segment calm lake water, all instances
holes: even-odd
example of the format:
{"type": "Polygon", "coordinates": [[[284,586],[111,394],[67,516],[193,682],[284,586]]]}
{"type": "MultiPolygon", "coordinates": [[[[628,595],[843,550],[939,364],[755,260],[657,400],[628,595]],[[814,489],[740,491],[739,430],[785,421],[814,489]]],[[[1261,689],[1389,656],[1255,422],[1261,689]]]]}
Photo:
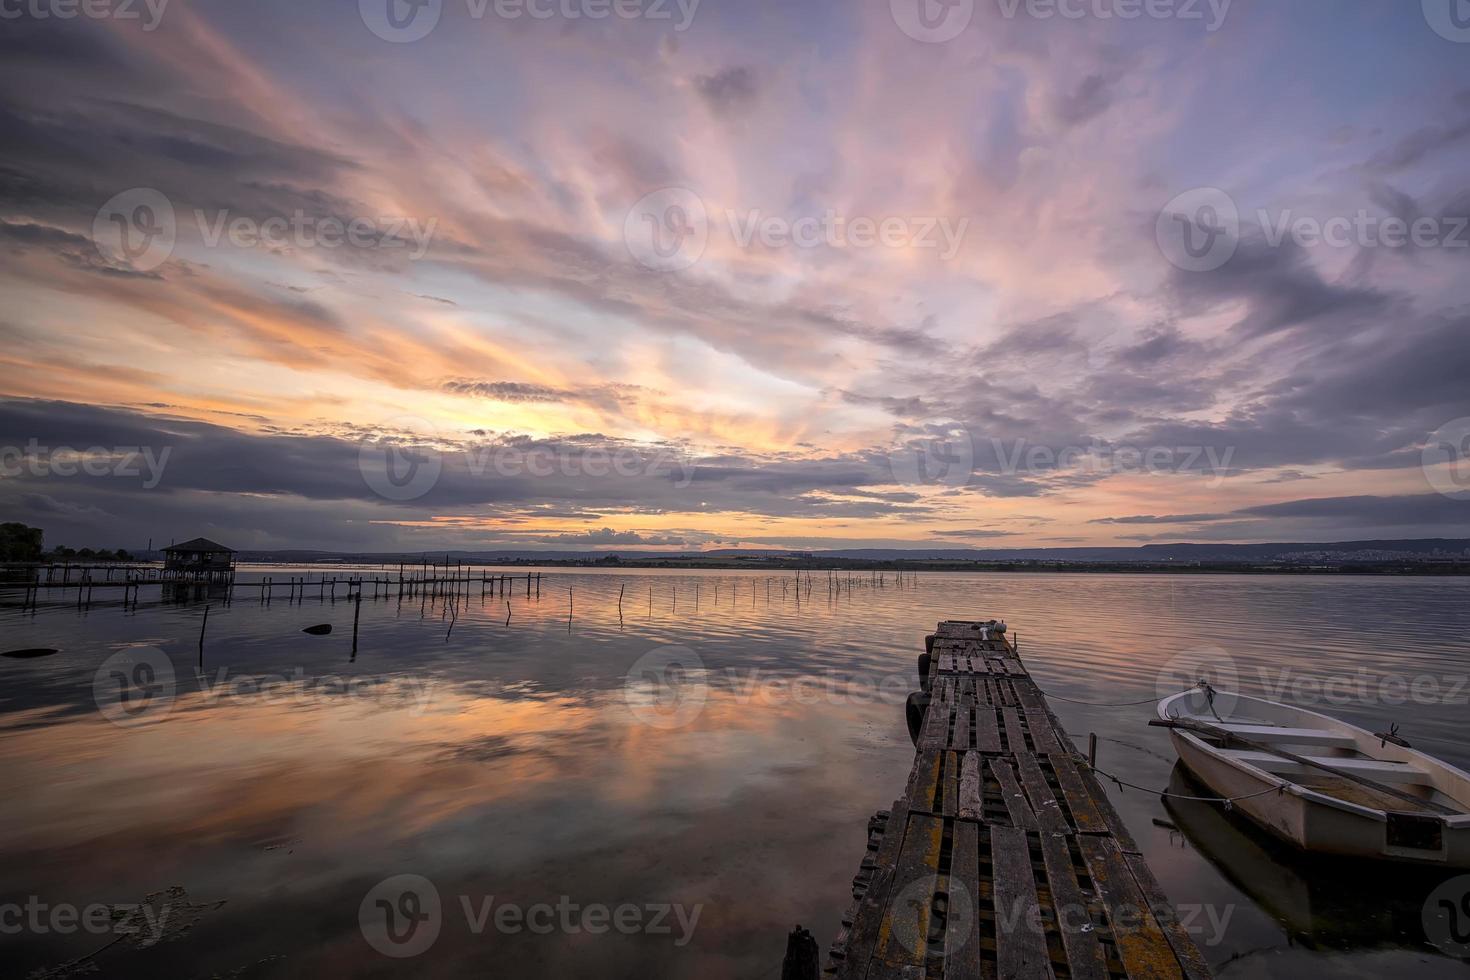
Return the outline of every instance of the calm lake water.
{"type": "MultiPolygon", "coordinates": [[[[277,584],[268,607],[246,589],[209,612],[200,668],[201,604],[160,604],[154,588],[135,610],[110,603],[0,608],[3,648],[60,647],[54,657],[0,661],[0,902],[22,905],[24,920],[0,918],[0,974],[69,976],[96,965],[104,977],[687,977],[755,980],[778,975],[787,931],[799,922],[830,943],[864,850],[867,817],[900,795],[913,755],[902,712],[924,636],[939,620],[1005,617],[1038,684],[1059,698],[1122,703],[1173,691],[1203,670],[1246,691],[1305,703],[1378,731],[1395,721],[1415,746],[1470,768],[1470,579],[925,573],[906,587],[857,585],[833,599],[821,574],[798,597],[794,579],[756,572],[545,571],[538,598],[521,577],[510,596],[481,597],[478,581],[455,607],[396,596],[361,603],[358,655],[351,657],[353,604],[316,597],[290,604],[284,581],[309,570],[267,570],[277,584]],[[358,922],[383,880],[408,873],[428,880],[439,897],[438,932],[415,957],[391,958],[373,948],[358,922]],[[145,902],[172,909],[158,929],[135,913],[139,932],[67,928],[66,909],[145,902]],[[300,631],[331,622],[329,637],[300,631]]],[[[1213,807],[1108,787],[1173,902],[1200,911],[1198,941],[1221,976],[1467,976],[1467,965],[1430,947],[1421,919],[1430,892],[1451,874],[1409,876],[1302,861],[1213,807]]],[[[1139,785],[1183,787],[1165,731],[1146,727],[1152,706],[1100,707],[1052,701],[1069,733],[1102,737],[1099,767],[1139,785]]],[[[426,905],[389,905],[401,922],[428,922],[426,905]]]]}

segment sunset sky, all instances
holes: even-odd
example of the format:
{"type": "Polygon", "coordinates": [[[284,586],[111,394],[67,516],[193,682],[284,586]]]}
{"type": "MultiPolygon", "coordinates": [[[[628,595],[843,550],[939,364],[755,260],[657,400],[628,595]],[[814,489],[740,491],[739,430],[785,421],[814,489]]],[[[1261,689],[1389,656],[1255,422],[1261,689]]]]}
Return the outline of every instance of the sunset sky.
{"type": "Polygon", "coordinates": [[[640,16],[593,17],[598,0],[545,0],[541,17],[462,0],[415,8],[401,0],[137,0],[137,17],[54,17],[28,0],[0,18],[0,448],[0,517],[46,528],[48,544],[138,547],[203,534],[239,548],[422,549],[989,547],[1470,536],[1470,475],[1434,447],[1470,432],[1470,41],[1418,0],[1200,0],[1199,17],[1108,17],[1109,0],[1073,5],[1080,17],[1037,17],[1024,1],[964,0],[915,20],[915,0],[642,0],[640,16]],[[167,232],[168,254],[118,251],[119,216],[167,232]],[[1232,252],[1218,265],[1177,246],[1223,229],[1232,252]],[[1337,242],[1286,232],[1297,220],[1354,228],[1337,242]],[[964,14],[955,37],[923,40],[921,24],[964,14]],[[400,464],[397,445],[422,468],[383,483],[373,466],[400,464]],[[1393,246],[1391,218],[1425,233],[1393,246]],[[360,233],[329,247],[333,220],[360,233]],[[128,465],[134,446],[160,465],[128,465]]]}

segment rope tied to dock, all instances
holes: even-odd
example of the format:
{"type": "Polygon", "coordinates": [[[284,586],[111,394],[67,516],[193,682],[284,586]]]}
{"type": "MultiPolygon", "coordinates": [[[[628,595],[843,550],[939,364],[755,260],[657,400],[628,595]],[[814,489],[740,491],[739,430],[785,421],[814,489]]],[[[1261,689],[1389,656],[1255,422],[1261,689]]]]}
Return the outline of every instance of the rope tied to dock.
{"type": "MultiPolygon", "coordinates": [[[[1162,696],[1158,696],[1132,701],[1104,703],[1068,698],[1037,688],[1040,693],[1050,699],[1081,705],[1101,707],[1117,707],[1134,706],[1155,703],[1179,693],[1184,693],[1200,689],[1199,684],[1162,696]]],[[[1213,689],[1209,693],[1212,700],[1213,694],[1213,689]]]]}
{"type": "Polygon", "coordinates": [[[1273,793],[1285,793],[1286,785],[1276,786],[1254,793],[1231,797],[1207,797],[1173,793],[1166,790],[1157,790],[1123,780],[1117,776],[1094,767],[1090,767],[1093,773],[1109,780],[1121,788],[1125,787],[1149,793],[1165,798],[1186,801],[1222,804],[1227,812],[1233,809],[1233,804],[1238,801],[1251,799],[1273,793]]]}

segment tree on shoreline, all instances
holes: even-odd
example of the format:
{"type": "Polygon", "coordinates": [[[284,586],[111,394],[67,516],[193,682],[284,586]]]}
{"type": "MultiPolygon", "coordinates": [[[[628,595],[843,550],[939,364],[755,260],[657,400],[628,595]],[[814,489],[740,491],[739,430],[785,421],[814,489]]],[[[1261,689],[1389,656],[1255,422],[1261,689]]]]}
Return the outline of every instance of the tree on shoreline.
{"type": "Polygon", "coordinates": [[[43,530],[16,522],[0,523],[0,561],[39,561],[43,552],[43,530]]]}

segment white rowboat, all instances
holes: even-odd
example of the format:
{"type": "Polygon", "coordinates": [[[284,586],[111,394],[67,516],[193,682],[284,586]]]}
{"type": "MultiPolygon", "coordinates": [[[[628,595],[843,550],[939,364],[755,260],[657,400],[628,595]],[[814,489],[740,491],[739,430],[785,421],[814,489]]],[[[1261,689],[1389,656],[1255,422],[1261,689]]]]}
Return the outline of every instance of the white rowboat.
{"type": "Polygon", "coordinates": [[[1470,869],[1470,774],[1432,757],[1329,716],[1285,704],[1223,692],[1194,689],[1166,698],[1158,704],[1159,724],[1171,727],[1171,739],[1182,761],[1203,783],[1268,832],[1306,851],[1470,869]]]}

